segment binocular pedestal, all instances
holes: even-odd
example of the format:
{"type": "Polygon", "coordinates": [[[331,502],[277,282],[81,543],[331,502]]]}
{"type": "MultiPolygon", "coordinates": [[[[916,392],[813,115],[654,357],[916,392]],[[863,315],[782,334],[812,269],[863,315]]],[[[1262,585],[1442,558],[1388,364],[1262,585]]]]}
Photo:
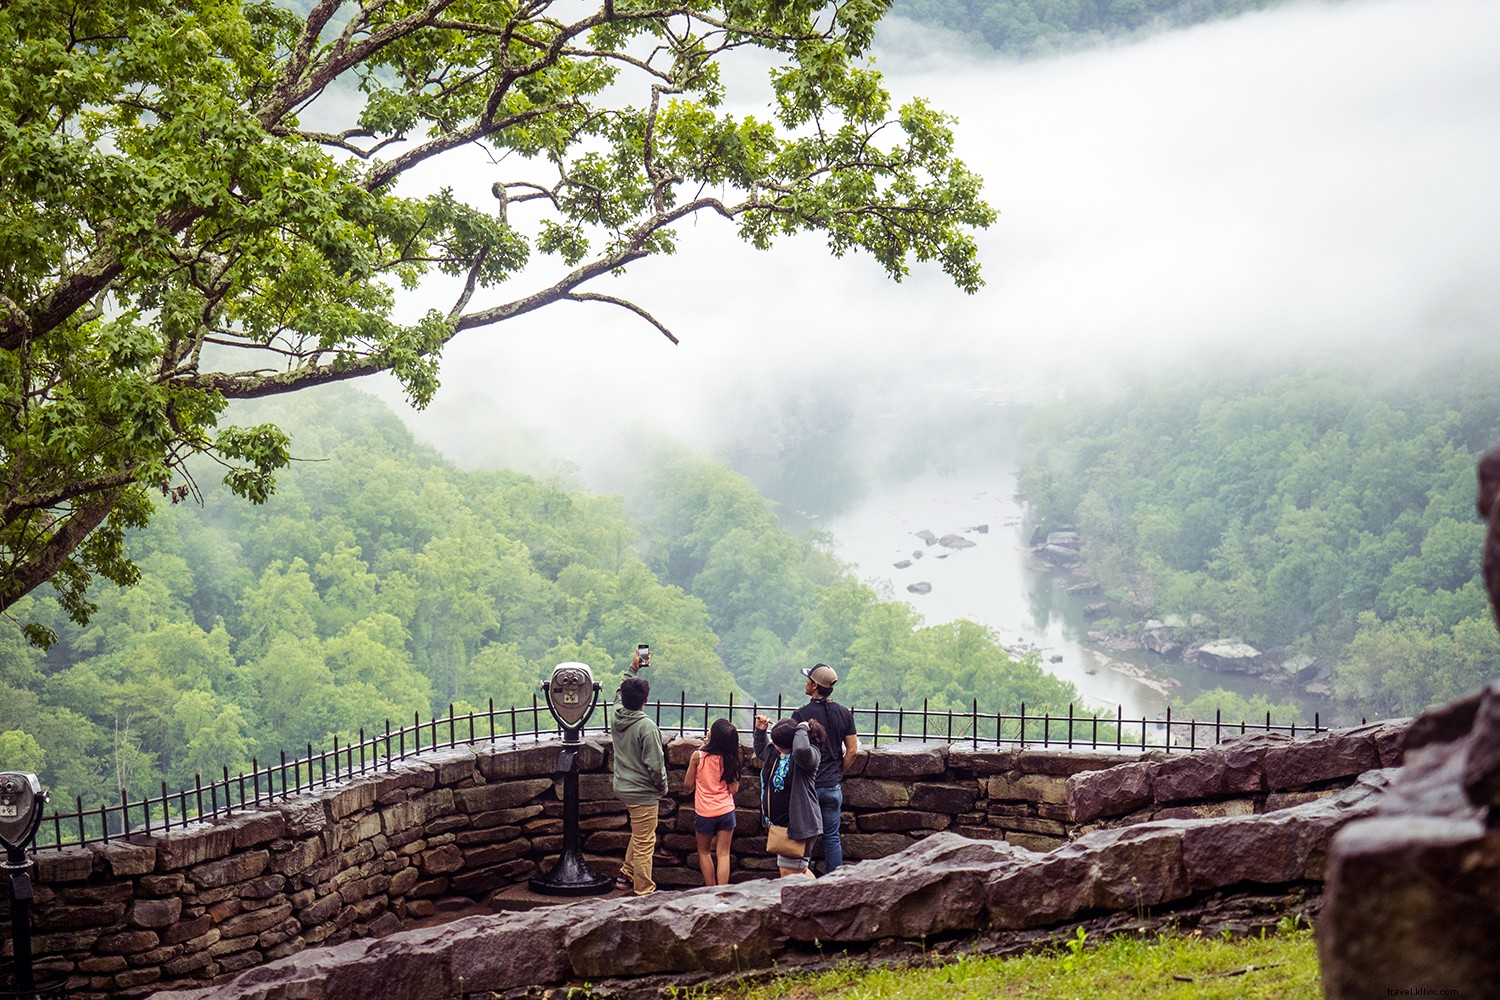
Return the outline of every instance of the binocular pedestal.
{"type": "Polygon", "coordinates": [[[600,894],[610,891],[613,885],[612,878],[594,875],[589,869],[580,849],[579,814],[579,753],[582,731],[597,704],[600,685],[594,681],[589,667],[579,661],[557,664],[550,678],[541,685],[547,704],[563,733],[563,747],[559,754],[556,771],[563,783],[564,833],[562,854],[549,872],[529,880],[529,888],[538,894],[567,896],[600,894]]]}
{"type": "Polygon", "coordinates": [[[30,863],[23,850],[6,849],[7,860],[2,867],[9,877],[10,893],[10,909],[14,962],[14,990],[11,995],[28,996],[35,988],[32,960],[30,914],[33,891],[29,873],[30,863]]]}
{"type": "Polygon", "coordinates": [[[562,896],[603,894],[613,888],[613,878],[593,874],[581,852],[579,822],[579,787],[578,734],[576,730],[567,730],[564,745],[559,754],[557,769],[563,784],[563,817],[564,827],[562,852],[552,869],[545,874],[529,880],[529,889],[540,894],[562,896]]]}

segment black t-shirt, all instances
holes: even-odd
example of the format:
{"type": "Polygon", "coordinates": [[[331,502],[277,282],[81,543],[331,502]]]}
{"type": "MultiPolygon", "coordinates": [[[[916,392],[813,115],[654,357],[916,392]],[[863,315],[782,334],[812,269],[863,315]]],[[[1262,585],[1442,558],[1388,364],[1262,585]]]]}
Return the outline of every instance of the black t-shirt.
{"type": "Polygon", "coordinates": [[[850,709],[829,700],[815,699],[793,712],[791,718],[796,721],[818,721],[828,733],[830,745],[824,749],[815,779],[815,786],[825,788],[840,785],[843,774],[843,759],[845,738],[856,733],[854,719],[850,709]]]}

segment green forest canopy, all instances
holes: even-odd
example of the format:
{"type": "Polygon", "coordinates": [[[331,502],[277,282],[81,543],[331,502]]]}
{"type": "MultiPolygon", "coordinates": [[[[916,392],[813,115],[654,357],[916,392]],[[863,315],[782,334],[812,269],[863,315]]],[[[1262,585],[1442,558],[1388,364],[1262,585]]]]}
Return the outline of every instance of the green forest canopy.
{"type": "Polygon", "coordinates": [[[1371,718],[1407,715],[1468,692],[1496,673],[1500,644],[1478,573],[1484,529],[1475,512],[1477,458],[1500,437],[1500,388],[1491,376],[1494,362],[1471,356],[1463,364],[1352,373],[1349,365],[1293,374],[1247,367],[1236,375],[1176,370],[1111,393],[1070,395],[1036,413],[1025,431],[1020,488],[1043,524],[1077,526],[1091,572],[1125,593],[1140,618],[1201,614],[1212,622],[1197,638],[1235,637],[1276,655],[1306,654],[1333,666],[1334,696],[1371,718]]]}
{"type": "Polygon", "coordinates": [[[16,612],[58,630],[59,641],[46,653],[28,645],[13,620],[0,621],[0,743],[8,766],[33,768],[62,803],[135,796],[193,785],[193,775],[248,768],[249,762],[382,730],[385,724],[488,705],[530,705],[538,683],[560,661],[580,660],[610,685],[637,642],[651,642],[655,655],[650,677],[658,695],[698,702],[801,700],[800,667],[820,659],[840,665],[841,690],[860,705],[930,704],[935,710],[967,710],[974,697],[989,710],[1065,713],[1078,694],[1030,659],[1012,660],[986,629],[969,622],[923,627],[910,606],[881,599],[840,567],[821,538],[789,536],[769,503],[743,477],[713,463],[666,449],[642,461],[644,487],[631,497],[593,495],[565,481],[542,481],[512,472],[463,472],[415,441],[397,417],[369,395],[336,386],[247,407],[246,418],[276,420],[294,435],[298,453],[265,506],[245,505],[221,487],[205,490],[205,505],[161,503],[150,525],[129,537],[142,571],[135,587],[99,589],[98,609],[86,627],[72,624],[56,599],[32,595],[16,612]]]}

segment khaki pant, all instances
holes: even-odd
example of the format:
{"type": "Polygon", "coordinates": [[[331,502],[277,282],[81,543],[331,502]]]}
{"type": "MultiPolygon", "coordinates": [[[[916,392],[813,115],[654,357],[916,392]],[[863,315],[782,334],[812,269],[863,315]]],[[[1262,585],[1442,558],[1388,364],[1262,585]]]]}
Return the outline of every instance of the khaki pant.
{"type": "Polygon", "coordinates": [[[626,878],[632,881],[634,895],[644,895],[655,891],[656,885],[653,879],[653,859],[660,808],[655,803],[647,805],[626,804],[630,825],[631,835],[621,873],[626,878]]]}

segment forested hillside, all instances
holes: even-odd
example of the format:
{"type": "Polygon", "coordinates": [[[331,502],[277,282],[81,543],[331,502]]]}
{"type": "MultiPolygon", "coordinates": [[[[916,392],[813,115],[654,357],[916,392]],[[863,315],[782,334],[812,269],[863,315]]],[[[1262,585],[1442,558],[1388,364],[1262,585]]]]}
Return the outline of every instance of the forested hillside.
{"type": "Polygon", "coordinates": [[[893,0],[892,13],[923,24],[950,30],[1001,53],[1024,56],[1067,50],[1148,31],[1187,26],[1277,5],[1283,0],[893,0]]]}
{"type": "Polygon", "coordinates": [[[397,417],[373,398],[344,386],[245,407],[242,420],[274,420],[291,432],[295,459],[265,506],[249,505],[215,484],[223,470],[204,465],[196,477],[204,502],[160,503],[150,526],[127,539],[142,571],[137,586],[95,588],[98,609],[85,629],[75,626],[52,598],[31,597],[0,625],[0,757],[10,767],[37,771],[58,802],[98,803],[192,784],[194,774],[215,774],[330,741],[466,706],[530,704],[538,683],[561,660],[586,661],[610,690],[636,642],[653,644],[652,682],[659,694],[699,701],[801,699],[799,667],[820,659],[839,665],[848,701],[966,708],[974,696],[990,710],[1064,710],[1077,694],[1031,661],[1013,662],[984,629],[968,623],[921,629],[910,606],[884,601],[844,572],[818,538],[792,538],[748,480],[720,466],[668,450],[642,458],[640,486],[628,500],[508,472],[463,472],[415,441],[397,417]],[[17,623],[33,619],[55,630],[60,639],[45,653],[26,644],[17,623]]]}
{"type": "Polygon", "coordinates": [[[1076,524],[1091,572],[1125,591],[1141,616],[1201,614],[1213,622],[1201,632],[1237,637],[1263,650],[1309,654],[1334,667],[1334,695],[1371,717],[1409,714],[1464,693],[1496,673],[1500,646],[1478,575],[1483,528],[1475,513],[1475,462],[1500,435],[1500,388],[1488,374],[1494,359],[1468,358],[1462,363],[1415,370],[1400,363],[1361,371],[1334,369],[1294,374],[1175,372],[1115,393],[1070,397],[1037,412],[1024,434],[1021,487],[1045,524],[1076,524]]]}

